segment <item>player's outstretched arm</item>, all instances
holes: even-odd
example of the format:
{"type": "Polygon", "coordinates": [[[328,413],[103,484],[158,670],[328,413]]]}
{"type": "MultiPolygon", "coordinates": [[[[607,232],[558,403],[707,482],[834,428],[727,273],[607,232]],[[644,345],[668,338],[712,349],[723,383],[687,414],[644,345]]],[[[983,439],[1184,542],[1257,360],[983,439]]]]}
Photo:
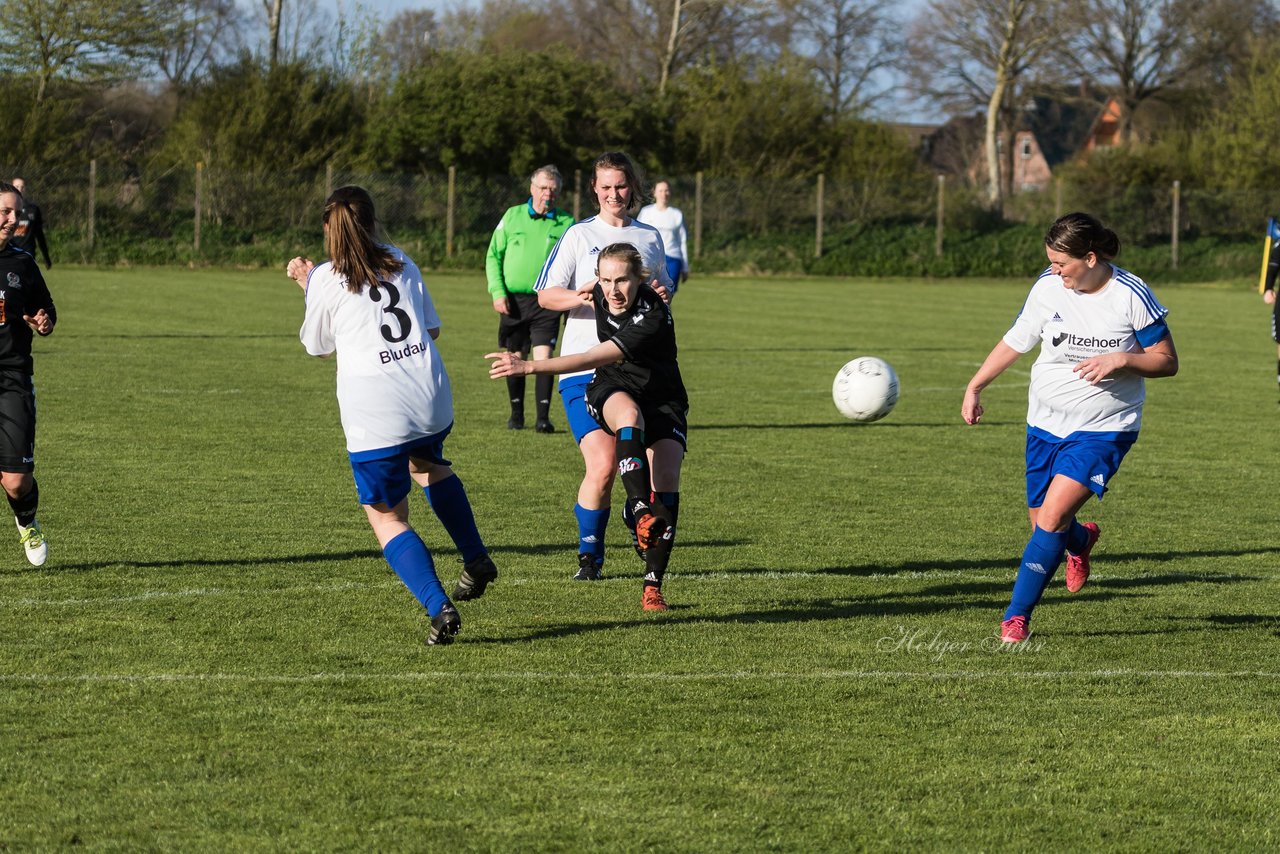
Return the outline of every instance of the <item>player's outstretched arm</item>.
{"type": "Polygon", "coordinates": [[[507,352],[498,352],[485,354],[484,359],[494,360],[489,373],[492,380],[509,376],[520,376],[533,373],[546,374],[568,373],[595,368],[622,361],[622,351],[613,341],[607,341],[599,344],[584,353],[534,361],[528,361],[520,358],[518,354],[507,352]]]}
{"type": "Polygon", "coordinates": [[[554,311],[564,311],[573,309],[584,303],[591,303],[594,281],[578,291],[558,286],[548,287],[536,292],[539,304],[542,308],[554,311]]]}
{"type": "Polygon", "coordinates": [[[962,417],[966,424],[972,425],[980,422],[984,411],[980,403],[981,392],[1011,365],[1015,363],[1022,354],[1008,345],[1002,339],[993,349],[968,384],[962,404],[962,417]]]}

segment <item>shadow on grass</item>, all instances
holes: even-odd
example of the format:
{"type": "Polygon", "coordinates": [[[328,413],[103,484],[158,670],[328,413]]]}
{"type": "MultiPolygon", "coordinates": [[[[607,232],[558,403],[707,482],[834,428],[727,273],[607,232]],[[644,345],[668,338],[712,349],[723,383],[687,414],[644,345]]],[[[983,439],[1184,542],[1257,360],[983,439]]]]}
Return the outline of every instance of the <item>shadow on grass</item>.
{"type": "MultiPolygon", "coordinates": [[[[384,558],[379,549],[360,549],[346,551],[276,556],[210,559],[206,558],[179,558],[145,561],[123,560],[108,560],[71,563],[51,563],[41,566],[23,566],[8,570],[0,570],[0,574],[59,574],[94,571],[114,568],[137,569],[161,569],[183,567],[226,567],[268,565],[290,565],[374,559],[380,561],[384,558]]],[[[567,564],[577,558],[563,540],[553,543],[494,547],[489,550],[494,557],[500,559],[502,555],[551,555],[563,553],[567,564]]],[[[743,540],[704,540],[689,540],[681,545],[708,548],[721,548],[745,545],[743,540]]],[[[436,560],[452,562],[459,555],[454,548],[433,548],[432,553],[436,560]]],[[[440,567],[443,575],[446,567],[440,567]]]]}
{"type": "MultiPolygon", "coordinates": [[[[960,572],[978,570],[1009,570],[1011,580],[1017,565],[1018,555],[1011,554],[1000,558],[975,558],[929,561],[908,561],[895,564],[854,564],[795,571],[816,574],[859,576],[893,575],[920,572],[960,572]]],[[[1158,562],[1204,558],[1235,557],[1272,554],[1280,554],[1280,547],[1260,547],[1248,549],[1151,552],[1100,553],[1094,557],[1100,567],[1113,562],[1147,561],[1158,562]]],[[[1232,580],[1260,580],[1255,576],[1210,575],[1202,571],[1190,571],[1183,576],[1172,572],[1168,577],[1189,580],[1215,581],[1219,579],[1232,580]]],[[[744,567],[739,570],[723,570],[731,575],[736,572],[751,573],[775,572],[785,576],[785,570],[775,570],[758,567],[744,567]]],[[[1123,581],[1141,581],[1141,579],[1111,579],[1101,583],[1117,584],[1123,581]]],[[[685,574],[696,576],[703,573],[690,572],[685,574]]]]}
{"type": "MultiPolygon", "coordinates": [[[[827,597],[789,600],[769,609],[710,615],[702,613],[697,605],[673,601],[667,614],[617,621],[593,623],[573,623],[537,630],[519,637],[493,638],[473,638],[470,642],[502,645],[568,637],[594,632],[650,626],[656,621],[671,624],[784,624],[865,618],[920,617],[963,610],[1001,611],[1007,604],[1012,581],[1012,571],[1008,581],[961,582],[931,586],[917,591],[856,597],[827,597]]],[[[1143,588],[1178,585],[1193,582],[1224,584],[1258,579],[1252,576],[1192,577],[1174,574],[1100,581],[1080,593],[1068,597],[1060,588],[1050,592],[1052,604],[1094,603],[1154,595],[1143,588]]],[[[1170,633],[1167,627],[1148,633],[1170,633]]]]}

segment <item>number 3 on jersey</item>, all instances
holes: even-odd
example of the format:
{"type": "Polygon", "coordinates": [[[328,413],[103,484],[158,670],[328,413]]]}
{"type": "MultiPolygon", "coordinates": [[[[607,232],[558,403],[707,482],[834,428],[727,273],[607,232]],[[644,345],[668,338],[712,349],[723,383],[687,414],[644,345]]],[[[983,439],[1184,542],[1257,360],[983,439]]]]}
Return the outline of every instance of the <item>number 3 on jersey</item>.
{"type": "Polygon", "coordinates": [[[383,294],[386,294],[386,305],[382,307],[384,319],[389,316],[395,320],[396,330],[390,324],[384,322],[380,328],[382,337],[389,343],[397,343],[403,341],[410,335],[412,328],[412,322],[408,313],[402,309],[397,307],[400,300],[400,295],[397,288],[389,282],[381,281],[376,285],[370,287],[368,291],[370,299],[379,304],[383,302],[383,294]]]}

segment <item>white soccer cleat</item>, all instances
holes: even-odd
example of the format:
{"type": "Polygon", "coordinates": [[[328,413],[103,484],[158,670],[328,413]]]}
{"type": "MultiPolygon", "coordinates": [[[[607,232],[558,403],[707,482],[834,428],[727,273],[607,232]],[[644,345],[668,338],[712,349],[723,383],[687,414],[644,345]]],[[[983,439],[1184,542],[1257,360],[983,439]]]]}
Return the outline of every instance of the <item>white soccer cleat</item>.
{"type": "Polygon", "coordinates": [[[28,560],[32,565],[39,566],[46,562],[48,554],[48,542],[37,521],[33,520],[32,525],[28,527],[24,527],[15,520],[19,534],[19,539],[23,546],[28,560]]]}

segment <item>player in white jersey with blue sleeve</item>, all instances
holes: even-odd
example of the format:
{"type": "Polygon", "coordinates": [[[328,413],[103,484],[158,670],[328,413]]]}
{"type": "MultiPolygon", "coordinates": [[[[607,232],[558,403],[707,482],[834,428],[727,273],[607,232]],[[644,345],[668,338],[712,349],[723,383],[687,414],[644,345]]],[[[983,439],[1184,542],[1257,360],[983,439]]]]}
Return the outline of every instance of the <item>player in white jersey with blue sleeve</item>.
{"type": "Polygon", "coordinates": [[[317,266],[305,258],[291,259],[285,272],[303,288],[307,303],[299,338],[309,355],[337,355],[337,393],[340,415],[358,495],[388,563],[428,612],[431,623],[427,644],[448,644],[461,628],[460,616],[441,586],[430,554],[420,537],[408,524],[408,495],[417,481],[461,554],[465,565],[453,597],[461,600],[477,598],[498,573],[478,532],[463,485],[443,456],[444,441],[453,426],[453,402],[449,379],[435,343],[442,325],[419,269],[400,249],[377,241],[373,201],[362,187],[341,187],[326,202],[323,219],[326,249],[331,259],[317,266]]]}
{"type": "MultiPolygon", "coordinates": [[[[570,226],[554,247],[534,287],[542,308],[568,312],[561,341],[560,356],[580,355],[599,344],[594,308],[578,291],[589,291],[596,281],[596,263],[599,252],[611,244],[627,243],[637,248],[647,268],[657,273],[657,290],[667,300],[672,284],[666,273],[664,245],[656,229],[633,220],[632,213],[640,204],[645,192],[636,168],[626,153],[608,151],[593,163],[591,185],[600,213],[570,226]]],[[[615,470],[615,441],[587,411],[584,392],[594,373],[587,369],[559,376],[559,387],[570,429],[584,459],[585,471],[574,509],[578,530],[578,580],[601,580],[606,532],[615,470]]],[[[654,498],[674,513],[678,508],[678,493],[664,493],[654,498]]]]}
{"type": "Polygon", "coordinates": [[[1101,532],[1095,523],[1080,524],[1075,516],[1093,494],[1101,498],[1127,451],[1137,439],[1145,397],[1145,379],[1175,375],[1179,361],[1166,318],[1167,310],[1139,277],[1110,263],[1120,250],[1119,238],[1091,215],[1074,212],[1056,220],[1044,238],[1050,267],[1038,278],[1014,324],[971,379],[962,404],[962,416],[967,424],[978,424],[984,412],[979,399],[983,390],[1022,355],[1039,345],[1041,351],[1032,368],[1029,392],[1026,462],[1027,501],[1032,529],[1000,629],[1005,643],[1020,643],[1029,637],[1029,618],[1065,553],[1067,560],[1067,589],[1076,593],[1088,579],[1091,551],[1101,532]]]}

